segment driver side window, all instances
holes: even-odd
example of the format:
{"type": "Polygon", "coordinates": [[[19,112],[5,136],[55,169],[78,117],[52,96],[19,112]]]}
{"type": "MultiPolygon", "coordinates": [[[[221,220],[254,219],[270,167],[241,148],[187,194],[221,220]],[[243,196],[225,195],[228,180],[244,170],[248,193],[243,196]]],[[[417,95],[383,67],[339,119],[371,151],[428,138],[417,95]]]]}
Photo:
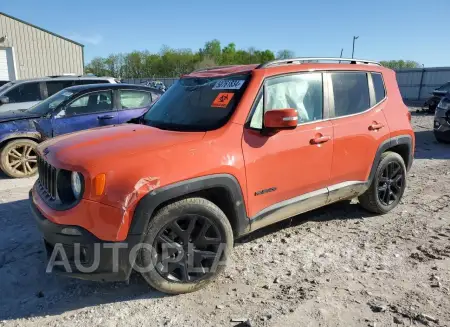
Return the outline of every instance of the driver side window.
{"type": "Polygon", "coordinates": [[[322,73],[301,73],[299,74],[287,75],[271,78],[266,81],[264,87],[264,93],[257,102],[250,124],[251,128],[261,129],[263,126],[263,113],[270,110],[293,108],[297,110],[299,124],[323,119],[323,90],[322,73]]]}
{"type": "Polygon", "coordinates": [[[57,118],[65,117],[69,116],[88,114],[109,111],[113,111],[112,91],[101,91],[87,94],[77,99],[71,103],[63,110],[55,117],[57,118]]]}

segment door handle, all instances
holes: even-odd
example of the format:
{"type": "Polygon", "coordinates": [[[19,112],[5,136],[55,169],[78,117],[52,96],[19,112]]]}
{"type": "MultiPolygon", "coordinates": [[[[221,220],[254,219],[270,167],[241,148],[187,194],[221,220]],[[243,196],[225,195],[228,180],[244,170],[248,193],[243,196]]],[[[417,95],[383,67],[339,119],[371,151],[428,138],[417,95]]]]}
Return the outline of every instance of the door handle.
{"type": "Polygon", "coordinates": [[[377,131],[384,127],[384,125],[379,123],[373,123],[373,124],[369,126],[369,130],[372,131],[377,131]]]}
{"type": "Polygon", "coordinates": [[[318,136],[310,140],[310,144],[315,145],[324,143],[329,141],[331,138],[330,136],[326,136],[320,135],[322,136],[318,136]]]}
{"type": "Polygon", "coordinates": [[[113,119],[114,117],[114,115],[101,115],[103,116],[98,116],[98,119],[101,120],[113,119]]]}

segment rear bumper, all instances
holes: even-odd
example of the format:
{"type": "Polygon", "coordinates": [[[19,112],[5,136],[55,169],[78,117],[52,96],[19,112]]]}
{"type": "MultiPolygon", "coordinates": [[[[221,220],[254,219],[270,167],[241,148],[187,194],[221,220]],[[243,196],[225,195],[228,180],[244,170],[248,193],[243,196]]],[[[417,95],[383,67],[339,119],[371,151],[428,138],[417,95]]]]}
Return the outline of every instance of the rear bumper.
{"type": "Polygon", "coordinates": [[[42,214],[34,203],[30,191],[30,199],[31,209],[39,230],[43,233],[44,244],[48,259],[47,272],[53,272],[59,274],[81,279],[99,281],[124,281],[129,279],[134,263],[133,258],[130,258],[133,253],[133,249],[140,241],[142,235],[131,235],[123,242],[106,242],[99,239],[86,230],[78,226],[64,225],[56,224],[50,221],[42,214]],[[68,235],[67,229],[72,232],[76,231],[77,235],[68,235]]]}

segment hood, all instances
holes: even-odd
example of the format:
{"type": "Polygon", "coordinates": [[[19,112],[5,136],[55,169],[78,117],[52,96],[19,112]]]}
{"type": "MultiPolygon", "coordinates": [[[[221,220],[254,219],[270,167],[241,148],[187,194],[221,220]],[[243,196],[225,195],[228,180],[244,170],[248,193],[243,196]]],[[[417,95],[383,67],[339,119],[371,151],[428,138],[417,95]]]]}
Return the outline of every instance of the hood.
{"type": "Polygon", "coordinates": [[[26,119],[39,118],[40,116],[41,115],[31,114],[26,110],[14,110],[12,111],[0,112],[0,122],[5,122],[9,121],[26,119]]]}
{"type": "Polygon", "coordinates": [[[106,168],[121,162],[132,162],[136,163],[141,162],[153,154],[155,150],[167,148],[184,143],[201,140],[206,132],[179,132],[163,130],[143,125],[131,124],[123,124],[123,125],[104,127],[93,129],[65,135],[51,139],[40,144],[38,150],[42,157],[45,152],[45,157],[52,163],[58,167],[70,170],[76,170],[80,168],[83,170],[88,170],[99,167],[106,168]]]}

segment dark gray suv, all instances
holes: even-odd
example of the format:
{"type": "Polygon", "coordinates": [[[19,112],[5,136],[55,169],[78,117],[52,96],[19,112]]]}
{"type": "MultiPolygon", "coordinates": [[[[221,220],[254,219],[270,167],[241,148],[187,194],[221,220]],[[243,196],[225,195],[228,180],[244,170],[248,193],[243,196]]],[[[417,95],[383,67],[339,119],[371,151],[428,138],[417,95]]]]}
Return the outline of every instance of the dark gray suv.
{"type": "Polygon", "coordinates": [[[436,138],[438,142],[446,143],[450,143],[450,93],[447,93],[441,100],[438,105],[436,109],[434,123],[434,133],[436,138]]]}

